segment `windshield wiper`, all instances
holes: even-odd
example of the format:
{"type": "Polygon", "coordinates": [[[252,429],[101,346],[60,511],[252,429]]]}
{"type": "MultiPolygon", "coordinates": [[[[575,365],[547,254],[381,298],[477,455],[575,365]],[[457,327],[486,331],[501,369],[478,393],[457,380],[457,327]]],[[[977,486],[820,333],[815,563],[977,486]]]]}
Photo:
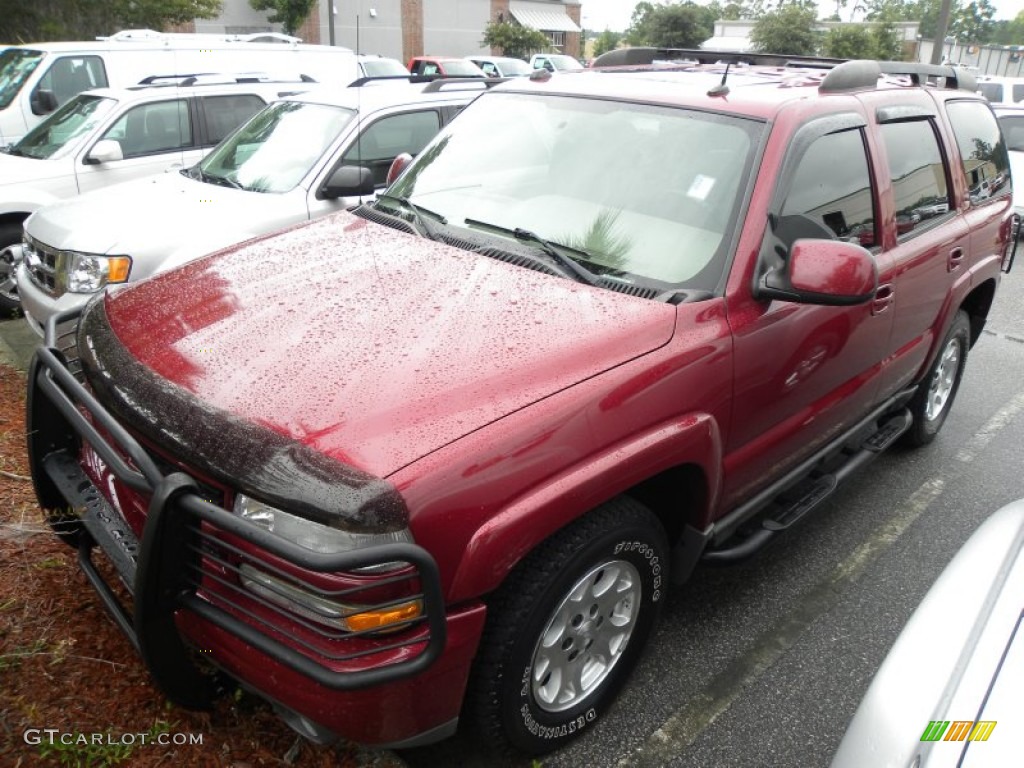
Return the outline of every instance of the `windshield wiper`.
{"type": "Polygon", "coordinates": [[[394,200],[404,206],[411,212],[418,227],[424,237],[436,241],[438,238],[437,234],[427,222],[426,217],[429,215],[443,225],[447,224],[446,218],[440,214],[413,203],[407,197],[394,195],[385,192],[378,195],[378,199],[394,200]]]}
{"type": "Polygon", "coordinates": [[[469,226],[487,230],[506,235],[510,235],[518,241],[535,244],[559,265],[570,271],[572,275],[579,281],[590,285],[597,285],[599,277],[584,267],[565,251],[571,251],[586,259],[589,255],[587,252],[546,239],[532,231],[517,227],[512,229],[474,219],[467,218],[464,223],[469,226]]]}
{"type": "Polygon", "coordinates": [[[236,189],[244,189],[243,185],[237,181],[226,177],[212,174],[203,171],[201,167],[197,164],[196,168],[200,181],[228,187],[236,189]]]}

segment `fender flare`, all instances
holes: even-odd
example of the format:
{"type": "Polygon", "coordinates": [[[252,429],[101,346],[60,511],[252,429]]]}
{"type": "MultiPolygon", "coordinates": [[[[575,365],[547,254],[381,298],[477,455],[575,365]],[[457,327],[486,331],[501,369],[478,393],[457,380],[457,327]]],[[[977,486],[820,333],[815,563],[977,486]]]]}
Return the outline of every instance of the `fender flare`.
{"type": "Polygon", "coordinates": [[[492,592],[527,553],[568,524],[605,501],[662,472],[685,465],[694,465],[703,472],[707,487],[705,509],[678,509],[682,521],[703,524],[716,504],[721,484],[722,440],[718,424],[710,414],[699,413],[680,416],[603,449],[534,487],[507,505],[478,528],[467,544],[452,581],[448,599],[453,602],[492,592]]]}

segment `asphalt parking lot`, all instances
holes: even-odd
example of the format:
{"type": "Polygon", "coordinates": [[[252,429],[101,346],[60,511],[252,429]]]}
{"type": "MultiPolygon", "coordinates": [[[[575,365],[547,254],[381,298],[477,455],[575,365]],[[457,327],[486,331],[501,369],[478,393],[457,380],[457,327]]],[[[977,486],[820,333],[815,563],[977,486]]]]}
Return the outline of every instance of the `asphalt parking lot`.
{"type": "MultiPolygon", "coordinates": [[[[1024,496],[1024,390],[1024,266],[1003,280],[986,333],[972,351],[962,390],[941,435],[933,445],[918,451],[893,450],[852,480],[846,489],[779,543],[746,564],[726,569],[704,568],[670,598],[661,627],[619,701],[594,729],[569,747],[542,760],[544,768],[579,766],[764,766],[800,768],[827,765],[861,696],[905,621],[942,568],[983,519],[1005,503],[1024,496]]],[[[470,739],[461,735],[439,745],[400,753],[403,760],[414,768],[442,765],[489,766],[495,761],[470,739]]],[[[21,319],[0,322],[0,355],[23,368],[38,340],[21,319]]]]}

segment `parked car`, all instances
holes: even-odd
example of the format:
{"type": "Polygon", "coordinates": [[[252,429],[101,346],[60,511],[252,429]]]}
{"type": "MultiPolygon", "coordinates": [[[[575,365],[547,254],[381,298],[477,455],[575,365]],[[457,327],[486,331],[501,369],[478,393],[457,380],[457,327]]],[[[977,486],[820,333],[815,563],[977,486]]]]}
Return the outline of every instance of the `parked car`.
{"type": "Polygon", "coordinates": [[[411,73],[398,60],[377,55],[361,54],[356,57],[361,77],[408,77],[411,73]]]}
{"type": "Polygon", "coordinates": [[[92,41],[36,43],[9,47],[0,51],[0,147],[14,143],[45,117],[78,93],[100,87],[124,88],[153,75],[180,75],[214,72],[274,72],[303,73],[324,84],[346,85],[358,77],[353,52],[347,48],[301,44],[297,38],[273,34],[237,35],[160,33],[149,30],[125,30],[109,37],[92,41]]]}
{"type": "Polygon", "coordinates": [[[531,70],[542,69],[546,69],[551,72],[559,72],[576,71],[584,69],[583,65],[577,60],[571,56],[563,54],[535,54],[531,57],[530,64],[531,70]]]}
{"type": "Polygon", "coordinates": [[[860,768],[869,754],[873,768],[960,766],[1010,767],[1020,763],[1020,724],[1024,719],[1021,683],[1024,678],[1024,501],[1016,501],[998,510],[977,529],[938,578],[907,623],[874,678],[849,725],[832,762],[832,768],[860,768]]]}
{"type": "Polygon", "coordinates": [[[495,78],[528,76],[533,71],[529,64],[521,59],[495,56],[468,56],[467,59],[477,66],[489,77],[495,78]]]}
{"type": "Polygon", "coordinates": [[[1009,189],[978,203],[968,198],[967,168],[1007,168],[999,127],[990,107],[954,69],[910,63],[846,62],[827,71],[760,54],[749,67],[644,68],[665,51],[633,49],[598,61],[613,66],[568,77],[509,80],[483,94],[433,140],[375,202],[231,248],[96,299],[80,316],[74,369],[51,347],[40,349],[29,373],[28,448],[36,493],[56,530],[70,542],[169,701],[197,707],[213,692],[189,651],[270,700],[293,728],[314,738],[409,746],[443,738],[464,718],[494,748],[542,754],[590,731],[604,716],[653,631],[666,596],[700,564],[741,562],[811,513],[853,473],[898,439],[917,447],[935,440],[953,405],[971,346],[982,332],[1012,240],[1009,189]],[[86,554],[104,552],[135,592],[132,624],[86,554]],[[922,198],[947,200],[951,214],[929,218],[901,236],[894,214],[922,198]],[[945,78],[943,88],[912,85],[908,76],[945,78]]]}
{"type": "Polygon", "coordinates": [[[245,76],[207,76],[183,78],[149,78],[146,84],[123,89],[97,89],[76,95],[0,156],[0,315],[7,316],[21,307],[14,278],[20,249],[23,222],[34,210],[58,200],[173,168],[191,166],[224,137],[267,104],[285,94],[307,90],[314,84],[307,80],[279,81],[249,74],[245,76]]]}
{"type": "Polygon", "coordinates": [[[24,223],[24,259],[17,271],[18,293],[27,323],[41,336],[47,319],[63,310],[84,305],[92,294],[110,284],[138,280],[223,246],[342,209],[382,189],[390,164],[398,153],[418,153],[442,127],[487,85],[436,81],[425,86],[393,83],[372,88],[323,89],[272,103],[214,148],[204,160],[179,172],[159,175],[96,191],[41,208],[24,223]],[[350,172],[357,167],[369,169],[369,186],[364,188],[350,172]]]}
{"type": "Polygon", "coordinates": [[[1018,181],[1013,186],[1013,199],[1014,209],[1018,216],[1024,218],[1024,108],[996,107],[995,112],[1000,124],[1008,152],[1010,165],[1010,177],[1018,181]]]}
{"type": "Polygon", "coordinates": [[[1008,77],[983,75],[978,77],[977,89],[992,105],[1011,105],[1016,104],[1024,100],[1024,77],[1008,77]]]}
{"type": "Polygon", "coordinates": [[[410,59],[407,68],[411,74],[416,75],[451,77],[459,77],[482,78],[487,76],[481,69],[472,62],[462,58],[448,57],[418,56],[410,59]]]}

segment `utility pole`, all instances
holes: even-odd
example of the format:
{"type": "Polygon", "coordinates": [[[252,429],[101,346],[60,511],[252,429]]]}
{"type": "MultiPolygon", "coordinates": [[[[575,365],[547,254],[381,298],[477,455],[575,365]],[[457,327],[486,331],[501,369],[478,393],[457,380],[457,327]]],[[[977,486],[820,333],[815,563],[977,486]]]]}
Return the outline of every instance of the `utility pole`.
{"type": "Polygon", "coordinates": [[[942,0],[931,55],[931,64],[941,64],[942,52],[944,48],[946,34],[948,29],[952,0],[942,0]]]}

